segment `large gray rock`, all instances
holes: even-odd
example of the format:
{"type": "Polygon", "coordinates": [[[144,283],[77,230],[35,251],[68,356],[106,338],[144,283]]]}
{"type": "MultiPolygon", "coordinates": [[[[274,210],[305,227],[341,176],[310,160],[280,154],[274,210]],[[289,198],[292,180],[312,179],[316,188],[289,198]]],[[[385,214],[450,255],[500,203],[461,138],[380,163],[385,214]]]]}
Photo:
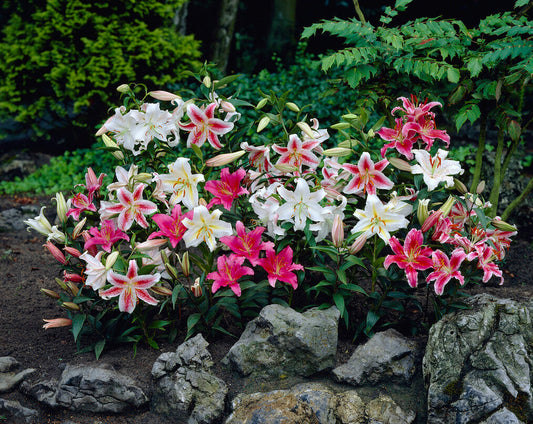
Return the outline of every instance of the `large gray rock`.
{"type": "Polygon", "coordinates": [[[118,413],[140,407],[147,403],[148,399],[143,390],[129,377],[119,373],[105,365],[90,366],[86,365],[79,365],[75,366],[67,365],[60,378],[59,383],[52,380],[39,382],[33,385],[25,384],[21,387],[24,392],[34,397],[40,402],[52,407],[62,407],[79,412],[86,411],[98,413],[107,412],[118,413]]]}
{"type": "Polygon", "coordinates": [[[152,408],[155,412],[169,416],[176,422],[194,424],[208,424],[220,419],[224,410],[224,404],[228,389],[224,381],[215,376],[210,372],[213,365],[212,357],[207,349],[208,344],[200,334],[180,345],[175,352],[166,352],[159,356],[152,368],[152,374],[156,381],[156,388],[152,401],[152,408]]]}
{"type": "Polygon", "coordinates": [[[0,413],[6,412],[10,417],[10,423],[38,423],[39,414],[36,410],[22,406],[18,401],[8,400],[0,398],[0,413]]]}
{"type": "Polygon", "coordinates": [[[533,331],[531,315],[533,308],[533,302],[523,303],[492,297],[488,295],[478,295],[468,300],[473,309],[460,311],[447,315],[431,328],[423,362],[424,377],[428,385],[428,422],[437,424],[482,422],[487,423],[504,422],[508,423],[533,422],[533,395],[531,385],[531,366],[533,358],[533,331]]]}
{"type": "Polygon", "coordinates": [[[253,373],[258,375],[280,376],[281,374],[307,376],[333,367],[337,348],[339,311],[334,307],[322,311],[316,308],[309,310],[302,314],[297,312],[290,308],[279,305],[268,305],[262,310],[257,318],[249,322],[239,340],[230,350],[224,359],[225,364],[230,364],[242,374],[247,375],[253,373]]]}
{"type": "Polygon", "coordinates": [[[35,371],[35,369],[27,369],[16,372],[20,365],[16,359],[12,357],[0,357],[0,393],[5,393],[11,391],[29,375],[35,371]]]}
{"type": "Polygon", "coordinates": [[[366,343],[357,347],[348,362],[334,369],[333,374],[338,381],[356,385],[376,384],[384,381],[402,384],[409,384],[414,375],[417,355],[417,343],[405,337],[395,330],[390,329],[376,334],[366,343]]]}
{"type": "Polygon", "coordinates": [[[368,420],[368,424],[411,424],[417,415],[412,411],[403,411],[390,396],[380,394],[378,397],[367,403],[365,410],[368,420]]]}

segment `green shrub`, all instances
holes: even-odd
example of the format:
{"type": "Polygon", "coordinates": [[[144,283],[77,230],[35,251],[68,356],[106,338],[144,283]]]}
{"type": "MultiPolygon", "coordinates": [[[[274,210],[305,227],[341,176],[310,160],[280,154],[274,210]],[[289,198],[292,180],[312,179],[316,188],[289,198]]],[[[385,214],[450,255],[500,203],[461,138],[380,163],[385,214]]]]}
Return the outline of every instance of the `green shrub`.
{"type": "MultiPolygon", "coordinates": [[[[175,12],[185,0],[158,1],[154,0],[117,2],[108,0],[87,1],[77,0],[47,0],[43,6],[36,5],[30,19],[15,10],[3,30],[0,52],[0,121],[13,119],[23,126],[29,126],[37,137],[54,138],[64,137],[69,142],[86,141],[101,118],[101,111],[114,102],[111,98],[117,85],[134,81],[161,88],[180,79],[181,72],[197,65],[196,59],[200,56],[199,43],[191,36],[181,36],[171,22],[175,12]]],[[[28,8],[35,4],[29,2],[28,8]]]]}

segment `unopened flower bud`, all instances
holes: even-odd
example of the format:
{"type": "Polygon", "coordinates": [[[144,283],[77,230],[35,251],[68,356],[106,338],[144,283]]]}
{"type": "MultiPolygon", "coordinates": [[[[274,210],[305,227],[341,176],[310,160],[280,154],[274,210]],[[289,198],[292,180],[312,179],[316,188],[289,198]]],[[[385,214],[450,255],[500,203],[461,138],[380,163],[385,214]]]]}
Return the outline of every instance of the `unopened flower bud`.
{"type": "Polygon", "coordinates": [[[476,192],[477,194],[481,194],[484,190],[486,184],[484,180],[483,180],[481,181],[480,181],[476,188],[476,192]]]}
{"type": "Polygon", "coordinates": [[[178,255],[178,257],[182,270],[184,276],[187,277],[190,275],[190,267],[189,254],[187,250],[186,253],[185,251],[181,260],[180,260],[178,255]]]}
{"type": "Polygon", "coordinates": [[[352,152],[352,150],[348,148],[338,147],[334,147],[336,148],[332,148],[324,150],[323,153],[325,156],[336,157],[340,157],[349,156],[352,152]]]}
{"type": "Polygon", "coordinates": [[[65,198],[63,194],[64,193],[58,192],[55,196],[56,206],[57,216],[61,223],[65,223],[67,221],[67,217],[66,214],[68,210],[65,198]]]}
{"type": "Polygon", "coordinates": [[[68,291],[68,288],[66,284],[60,279],[56,277],[55,280],[58,285],[59,285],[62,290],[67,291],[68,291]]]}
{"type": "Polygon", "coordinates": [[[422,225],[421,230],[424,234],[426,232],[434,226],[442,217],[443,216],[442,211],[438,210],[436,211],[431,211],[431,212],[427,219],[426,219],[422,225]]]}
{"type": "Polygon", "coordinates": [[[112,268],[116,261],[119,255],[119,253],[118,251],[114,251],[109,255],[108,255],[105,261],[105,266],[106,270],[110,270],[112,268]]]}
{"type": "Polygon", "coordinates": [[[297,122],[297,124],[296,124],[301,130],[303,132],[308,136],[311,138],[315,138],[316,136],[314,132],[310,126],[305,122],[297,122]]]}
{"type": "Polygon", "coordinates": [[[74,239],[78,238],[80,234],[82,234],[84,238],[85,242],[86,241],[92,237],[88,234],[87,235],[88,237],[86,238],[82,231],[84,227],[87,220],[87,216],[80,221],[78,223],[74,228],[72,234],[72,238],[74,239]]]}
{"type": "Polygon", "coordinates": [[[507,232],[516,232],[518,229],[514,226],[496,217],[491,222],[491,223],[496,229],[507,232]]]}
{"type": "Polygon", "coordinates": [[[117,149],[112,151],[112,155],[117,159],[119,160],[123,160],[124,158],[124,154],[120,150],[117,144],[106,134],[102,134],[102,139],[106,147],[117,149]]]}
{"type": "Polygon", "coordinates": [[[367,134],[367,135],[369,138],[373,138],[375,135],[375,133],[373,129],[370,129],[367,134]]]}
{"type": "Polygon", "coordinates": [[[77,296],[78,292],[79,294],[79,289],[75,284],[70,281],[67,281],[66,284],[70,292],[73,296],[77,296]]]}
{"type": "Polygon", "coordinates": [[[64,248],[65,252],[77,258],[82,254],[79,250],[72,247],[67,247],[69,246],[65,247],[64,248]]]}
{"type": "Polygon", "coordinates": [[[291,102],[287,102],[286,104],[287,108],[291,110],[291,111],[298,112],[300,111],[300,109],[295,103],[291,102]]]}
{"type": "Polygon", "coordinates": [[[150,96],[157,100],[164,101],[170,101],[181,98],[179,95],[165,91],[161,90],[156,90],[148,93],[150,96]]]}
{"type": "Polygon", "coordinates": [[[220,154],[214,157],[207,160],[205,164],[210,167],[221,166],[228,164],[233,162],[242,156],[246,153],[244,150],[241,150],[236,152],[220,154]]]}
{"type": "Polygon", "coordinates": [[[348,140],[344,140],[337,145],[337,147],[347,148],[351,148],[359,143],[357,140],[353,139],[346,139],[348,140]]]}
{"type": "Polygon", "coordinates": [[[42,246],[47,248],[47,249],[57,261],[64,265],[68,264],[64,255],[59,248],[58,248],[50,241],[47,242],[47,243],[42,246]]]}
{"type": "Polygon", "coordinates": [[[194,296],[197,297],[198,297],[202,296],[202,292],[203,294],[202,288],[200,284],[200,279],[198,278],[197,277],[194,283],[191,287],[191,291],[194,296]]]}
{"type": "Polygon", "coordinates": [[[367,240],[366,236],[362,235],[358,236],[354,243],[350,246],[348,250],[349,250],[350,254],[354,255],[360,251],[364,246],[367,240]]]}
{"type": "Polygon", "coordinates": [[[74,311],[79,311],[80,309],[79,305],[76,304],[72,302],[64,302],[60,305],[62,306],[69,310],[74,311]]]}
{"type": "Polygon", "coordinates": [[[346,122],[341,122],[331,125],[332,130],[333,129],[340,130],[350,128],[350,124],[346,122]]]}
{"type": "Polygon", "coordinates": [[[231,102],[227,101],[221,101],[220,104],[221,109],[225,112],[228,113],[234,113],[236,112],[236,108],[235,107],[231,102]]]}
{"type": "Polygon", "coordinates": [[[257,133],[261,132],[270,122],[270,118],[268,116],[264,116],[259,122],[257,128],[257,133]]]}
{"type": "Polygon", "coordinates": [[[118,86],[116,90],[121,93],[127,93],[130,89],[130,88],[128,84],[122,84],[118,86]]]}
{"type": "Polygon", "coordinates": [[[298,171],[298,167],[295,166],[287,163],[277,163],[279,164],[275,164],[274,167],[275,168],[283,173],[289,173],[298,171]]]}
{"type": "Polygon", "coordinates": [[[341,117],[345,120],[353,120],[358,119],[358,116],[354,114],[350,113],[348,114],[341,115],[343,116],[341,117]]]}
{"type": "Polygon", "coordinates": [[[72,325],[72,320],[67,318],[57,318],[53,319],[44,319],[42,320],[46,323],[43,325],[44,330],[45,329],[70,326],[72,325]]]}
{"type": "Polygon", "coordinates": [[[468,190],[464,183],[463,183],[459,180],[455,178],[454,179],[454,186],[457,191],[462,194],[466,194],[468,191],[468,190]]]}
{"type": "Polygon", "coordinates": [[[53,299],[59,299],[60,297],[58,293],[54,291],[49,289],[41,288],[40,291],[47,296],[53,299]]]}
{"type": "Polygon", "coordinates": [[[74,273],[69,273],[65,271],[64,271],[63,275],[63,279],[65,283],[69,281],[72,282],[77,283],[81,283],[83,282],[83,278],[81,275],[74,273]]]}
{"type": "Polygon", "coordinates": [[[167,244],[169,240],[165,239],[151,239],[135,245],[136,250],[138,250],[142,252],[145,251],[149,251],[155,248],[158,248],[167,244]]]}
{"type": "Polygon", "coordinates": [[[417,218],[420,225],[422,226],[429,216],[429,211],[428,207],[430,199],[421,199],[423,200],[419,200],[417,211],[417,218]]]}
{"type": "Polygon", "coordinates": [[[206,88],[210,88],[212,83],[211,79],[207,74],[203,79],[202,83],[203,83],[206,88]]]}
{"type": "Polygon", "coordinates": [[[332,227],[332,242],[334,246],[338,248],[342,246],[344,239],[344,226],[341,215],[337,214],[335,214],[332,227]]]}
{"type": "Polygon", "coordinates": [[[258,110],[265,106],[268,101],[268,99],[266,98],[264,98],[260,100],[257,105],[256,108],[258,110]]]}
{"type": "Polygon", "coordinates": [[[140,173],[134,176],[134,181],[137,182],[148,182],[148,183],[152,181],[152,174],[148,173],[140,173]]]}
{"type": "Polygon", "coordinates": [[[400,170],[404,171],[411,172],[411,165],[406,161],[400,158],[394,157],[390,157],[389,159],[388,157],[388,162],[394,167],[400,170]]]}
{"type": "Polygon", "coordinates": [[[206,206],[207,208],[207,202],[204,198],[200,198],[198,201],[198,205],[201,206],[206,206]]]}
{"type": "Polygon", "coordinates": [[[169,263],[167,261],[165,264],[165,268],[170,275],[174,280],[178,280],[179,278],[177,270],[169,263]]]}
{"type": "Polygon", "coordinates": [[[439,209],[442,213],[442,214],[445,218],[450,212],[455,202],[455,198],[453,196],[449,196],[447,200],[439,209]]]}
{"type": "Polygon", "coordinates": [[[168,288],[160,285],[155,285],[157,286],[152,286],[150,289],[154,292],[161,295],[166,296],[171,296],[173,291],[168,288]]]}

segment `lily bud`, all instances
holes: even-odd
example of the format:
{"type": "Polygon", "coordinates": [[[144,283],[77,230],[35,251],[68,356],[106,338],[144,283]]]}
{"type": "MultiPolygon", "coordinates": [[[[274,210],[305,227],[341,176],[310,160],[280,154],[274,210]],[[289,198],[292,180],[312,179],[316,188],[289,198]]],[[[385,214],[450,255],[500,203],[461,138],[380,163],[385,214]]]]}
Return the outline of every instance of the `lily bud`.
{"type": "Polygon", "coordinates": [[[130,88],[128,84],[122,84],[118,86],[116,90],[121,93],[127,93],[130,89],[130,88]]]}
{"type": "Polygon", "coordinates": [[[176,268],[173,267],[170,263],[166,262],[165,264],[165,268],[170,275],[174,280],[178,280],[179,278],[176,268]]]}
{"type": "Polygon", "coordinates": [[[82,254],[79,250],[72,247],[64,247],[65,252],[77,258],[82,254]]]}
{"type": "Polygon", "coordinates": [[[367,134],[367,135],[369,138],[373,138],[375,135],[375,133],[373,129],[370,129],[367,134]]]}
{"type": "Polygon", "coordinates": [[[220,154],[214,157],[207,160],[205,164],[209,167],[222,166],[233,162],[242,156],[246,153],[244,150],[241,150],[236,152],[220,154]]]}
{"type": "Polygon", "coordinates": [[[228,113],[234,113],[236,112],[236,108],[235,107],[231,102],[227,101],[221,101],[220,104],[221,109],[225,112],[228,113]]]}
{"type": "Polygon", "coordinates": [[[105,261],[105,265],[106,271],[111,269],[114,264],[116,261],[119,255],[119,253],[118,251],[114,251],[109,255],[108,255],[105,261]]]}
{"type": "Polygon", "coordinates": [[[462,194],[466,194],[468,191],[468,190],[464,183],[463,183],[459,180],[455,178],[454,179],[454,186],[457,191],[462,194]]]}
{"type": "Polygon", "coordinates": [[[352,152],[352,150],[348,148],[338,147],[334,147],[336,148],[332,148],[324,150],[323,153],[326,156],[336,157],[340,157],[349,156],[352,152]]]}
{"type": "Polygon", "coordinates": [[[260,100],[257,105],[256,108],[258,110],[265,106],[268,101],[268,99],[266,98],[264,98],[260,100]]]}
{"type": "Polygon", "coordinates": [[[331,125],[332,130],[333,129],[340,130],[350,128],[350,124],[346,122],[341,122],[331,125]]]}
{"type": "Polygon", "coordinates": [[[406,161],[400,158],[394,157],[392,157],[388,159],[388,160],[391,165],[396,168],[403,171],[411,172],[411,165],[406,161]]]}
{"type": "Polygon", "coordinates": [[[259,122],[257,128],[257,133],[261,132],[269,123],[270,122],[270,118],[268,116],[264,116],[259,122]]]}
{"type": "Polygon", "coordinates": [[[69,290],[73,296],[77,296],[78,292],[79,294],[79,289],[76,285],[69,281],[65,283],[66,284],[69,290]]]}
{"type": "Polygon", "coordinates": [[[428,207],[430,199],[423,199],[419,201],[417,211],[417,218],[420,225],[422,226],[429,216],[429,211],[428,207]]]}
{"type": "Polygon", "coordinates": [[[76,304],[72,302],[64,302],[60,305],[62,306],[69,310],[74,311],[79,311],[80,309],[79,305],[76,304]]]}
{"type": "Polygon", "coordinates": [[[353,120],[358,119],[358,116],[354,114],[349,113],[349,114],[342,115],[342,118],[345,120],[353,120]]]}
{"type": "Polygon", "coordinates": [[[441,219],[443,215],[442,211],[438,210],[436,211],[431,211],[430,215],[429,216],[424,222],[422,225],[421,230],[424,233],[428,231],[430,229],[441,219]]]}
{"type": "Polygon", "coordinates": [[[295,103],[291,102],[287,102],[286,104],[287,108],[291,110],[291,111],[298,112],[300,111],[300,109],[295,103]]]}
{"type": "Polygon", "coordinates": [[[514,226],[498,218],[494,218],[491,222],[491,223],[496,229],[507,232],[516,232],[517,228],[514,226]]]}
{"type": "Polygon", "coordinates": [[[59,248],[58,248],[50,241],[47,242],[47,243],[42,246],[47,248],[47,249],[57,261],[64,265],[68,264],[64,255],[59,248]]]}
{"type": "Polygon", "coordinates": [[[164,101],[170,101],[181,98],[180,96],[166,91],[160,90],[155,90],[157,91],[152,91],[148,93],[150,96],[157,100],[164,101]]]}
{"type": "Polygon", "coordinates": [[[450,212],[455,202],[455,198],[453,196],[449,196],[447,200],[439,209],[442,213],[442,214],[445,218],[450,212]]]}
{"type": "Polygon", "coordinates": [[[139,182],[148,182],[148,183],[152,181],[152,174],[148,173],[140,173],[134,176],[134,181],[139,182]]]}
{"type": "MultiPolygon", "coordinates": [[[[74,228],[72,234],[73,239],[74,239],[78,238],[81,233],[83,235],[82,231],[85,224],[87,220],[86,216],[85,218],[78,222],[78,223],[74,228]]],[[[87,234],[88,238],[87,237],[86,239],[84,235],[84,239],[86,241],[91,237],[89,236],[91,235],[87,234]]]]}
{"type": "Polygon", "coordinates": [[[198,278],[197,277],[194,283],[191,287],[191,291],[194,296],[197,297],[198,297],[202,296],[202,292],[203,294],[202,288],[200,284],[200,279],[198,278]]]}
{"type": "Polygon", "coordinates": [[[47,296],[53,299],[59,299],[60,297],[58,293],[54,291],[49,289],[41,288],[40,291],[47,296]]]}
{"type": "Polygon", "coordinates": [[[123,160],[124,158],[124,154],[120,150],[117,144],[106,134],[102,134],[102,139],[106,147],[114,148],[118,150],[116,150],[112,151],[112,154],[115,158],[119,160],[123,160]]]}
{"type": "Polygon", "coordinates": [[[178,257],[182,270],[184,276],[187,277],[190,275],[190,269],[189,254],[187,250],[186,253],[185,251],[181,260],[179,257],[178,255],[178,257]]]}
{"type": "Polygon", "coordinates": [[[167,244],[169,240],[165,239],[151,239],[145,241],[141,243],[136,244],[135,249],[141,251],[141,252],[145,251],[149,251],[155,248],[158,248],[167,244]]]}
{"type": "Polygon", "coordinates": [[[212,83],[211,79],[207,74],[203,79],[202,83],[203,83],[206,88],[210,88],[212,83]]]}
{"type": "Polygon", "coordinates": [[[152,286],[150,289],[154,292],[161,295],[166,296],[171,296],[172,294],[172,290],[168,289],[169,288],[162,286],[158,285],[156,286],[152,286]]]}
{"type": "Polygon", "coordinates": [[[338,147],[347,148],[351,148],[359,143],[357,140],[353,139],[348,139],[341,142],[336,146],[338,147]]]}
{"type": "Polygon", "coordinates": [[[206,206],[207,208],[207,202],[204,198],[200,198],[198,202],[198,205],[202,206],[206,206]]]}
{"type": "Polygon", "coordinates": [[[340,214],[335,214],[332,227],[332,241],[334,246],[338,248],[342,246],[344,239],[344,225],[340,214]]]}
{"type": "Polygon", "coordinates": [[[44,330],[45,329],[70,326],[72,325],[72,320],[67,318],[57,318],[53,319],[44,319],[42,320],[46,323],[43,325],[44,330]]]}
{"type": "Polygon", "coordinates": [[[282,163],[278,163],[280,164],[275,164],[274,167],[275,168],[283,173],[289,173],[298,171],[298,167],[295,166],[290,164],[282,163]]]}
{"type": "Polygon", "coordinates": [[[67,286],[61,279],[57,278],[55,278],[56,283],[60,286],[62,290],[67,291],[68,291],[68,287],[67,286]]]}
{"type": "Polygon", "coordinates": [[[315,138],[316,136],[314,132],[310,126],[305,122],[298,122],[296,125],[300,128],[302,132],[303,132],[311,138],[315,138]]]}
{"type": "Polygon", "coordinates": [[[482,182],[481,180],[476,188],[476,192],[477,194],[481,194],[483,191],[485,187],[485,182],[483,179],[482,182]]]}
{"type": "Polygon", "coordinates": [[[73,273],[68,273],[65,271],[64,270],[63,276],[63,280],[65,283],[70,281],[71,282],[78,283],[82,283],[83,282],[83,278],[81,275],[73,273]]]}
{"type": "Polygon", "coordinates": [[[362,235],[360,235],[348,249],[350,253],[350,254],[354,255],[360,251],[364,246],[367,240],[366,236],[362,235]]]}
{"type": "Polygon", "coordinates": [[[65,198],[62,192],[58,192],[55,196],[57,215],[61,223],[65,223],[67,221],[67,217],[66,214],[68,210],[65,198]]]}

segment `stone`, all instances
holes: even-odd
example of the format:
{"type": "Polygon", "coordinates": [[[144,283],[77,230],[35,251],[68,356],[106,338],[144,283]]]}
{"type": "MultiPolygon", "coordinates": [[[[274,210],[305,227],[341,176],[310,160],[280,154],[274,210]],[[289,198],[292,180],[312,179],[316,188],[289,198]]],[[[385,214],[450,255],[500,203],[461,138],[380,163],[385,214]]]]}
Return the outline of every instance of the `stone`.
{"type": "Polygon", "coordinates": [[[380,394],[378,397],[368,402],[365,408],[365,412],[368,418],[368,424],[411,424],[417,416],[413,411],[404,412],[390,396],[380,394]]]}
{"type": "Polygon", "coordinates": [[[13,372],[0,372],[0,393],[5,393],[11,391],[31,373],[35,372],[35,369],[26,369],[17,373],[13,372]]]}
{"type": "Polygon", "coordinates": [[[15,370],[18,366],[19,368],[19,363],[15,358],[6,356],[8,357],[0,357],[0,373],[10,372],[15,370]]]}
{"type": "Polygon", "coordinates": [[[0,411],[4,413],[4,411],[10,415],[10,422],[15,423],[37,423],[39,416],[39,412],[33,409],[22,406],[18,401],[8,400],[0,398],[0,411]]]}
{"type": "Polygon", "coordinates": [[[220,419],[224,411],[226,397],[228,389],[224,381],[215,376],[210,372],[213,365],[212,357],[207,349],[208,344],[202,336],[199,334],[180,345],[174,353],[168,352],[161,354],[152,367],[152,375],[156,381],[156,389],[152,398],[152,408],[156,413],[171,416],[179,422],[187,422],[191,424],[208,424],[220,419]]]}
{"type": "Polygon", "coordinates": [[[446,315],[431,328],[425,354],[423,360],[423,373],[428,386],[428,422],[438,424],[480,422],[527,422],[533,421],[533,396],[531,383],[533,352],[533,331],[532,320],[533,302],[518,302],[482,294],[474,296],[467,301],[472,309],[459,311],[446,315]]]}
{"type": "Polygon", "coordinates": [[[358,386],[383,382],[392,382],[400,384],[409,384],[415,372],[418,353],[417,343],[405,337],[395,330],[390,329],[376,334],[363,345],[357,347],[348,362],[334,369],[333,374],[337,381],[358,386]]]}
{"type": "Polygon", "coordinates": [[[341,424],[365,424],[367,423],[365,411],[365,405],[355,390],[347,390],[349,391],[338,393],[336,396],[336,401],[335,414],[340,423],[341,424]]]}
{"type": "Polygon", "coordinates": [[[32,385],[24,385],[22,390],[40,402],[52,407],[62,407],[77,412],[110,413],[118,413],[131,410],[133,408],[139,408],[147,403],[148,399],[143,390],[129,377],[119,373],[104,364],[95,366],[88,365],[66,366],[58,382],[54,380],[42,381],[32,385]]]}
{"type": "Polygon", "coordinates": [[[318,372],[332,368],[335,363],[338,335],[338,322],[340,314],[337,308],[333,307],[325,310],[314,308],[300,314],[289,307],[273,304],[262,309],[258,317],[248,323],[239,340],[233,345],[223,361],[245,376],[251,374],[278,377],[282,375],[290,375],[309,376],[318,372]]]}

